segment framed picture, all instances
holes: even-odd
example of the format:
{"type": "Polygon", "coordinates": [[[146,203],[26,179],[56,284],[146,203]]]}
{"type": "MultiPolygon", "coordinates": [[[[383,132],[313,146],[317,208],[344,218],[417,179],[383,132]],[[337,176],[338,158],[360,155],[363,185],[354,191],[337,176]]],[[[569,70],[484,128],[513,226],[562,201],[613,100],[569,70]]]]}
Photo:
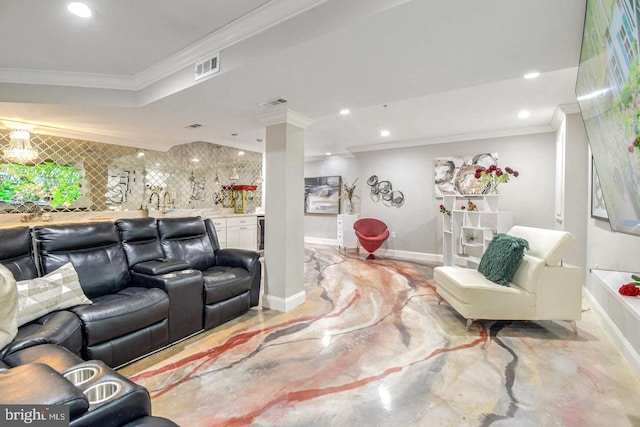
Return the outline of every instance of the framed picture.
{"type": "Polygon", "coordinates": [[[304,209],[305,214],[318,214],[337,215],[340,211],[341,187],[341,176],[325,176],[323,177],[317,177],[305,178],[305,186],[304,209]]]}
{"type": "Polygon", "coordinates": [[[435,159],[434,174],[434,178],[435,188],[434,193],[436,197],[441,197],[444,195],[480,195],[486,193],[488,189],[487,184],[475,179],[475,171],[479,168],[487,168],[492,165],[497,165],[498,161],[498,153],[480,153],[475,155],[459,156],[439,157],[435,159]]]}
{"type": "Polygon", "coordinates": [[[591,217],[595,219],[606,221],[608,222],[609,220],[604,199],[603,194],[595,164],[593,157],[592,156],[591,165],[592,166],[591,173],[592,177],[591,184],[591,217]]]}

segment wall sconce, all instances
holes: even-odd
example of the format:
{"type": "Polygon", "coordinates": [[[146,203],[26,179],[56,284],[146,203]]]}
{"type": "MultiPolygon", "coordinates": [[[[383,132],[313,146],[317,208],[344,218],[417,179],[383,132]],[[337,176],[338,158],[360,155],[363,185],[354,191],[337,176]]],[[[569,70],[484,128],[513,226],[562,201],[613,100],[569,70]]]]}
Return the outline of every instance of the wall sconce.
{"type": "Polygon", "coordinates": [[[38,156],[38,152],[31,144],[29,131],[19,129],[15,129],[10,131],[10,143],[4,150],[4,158],[9,161],[22,164],[35,160],[38,156]]]}

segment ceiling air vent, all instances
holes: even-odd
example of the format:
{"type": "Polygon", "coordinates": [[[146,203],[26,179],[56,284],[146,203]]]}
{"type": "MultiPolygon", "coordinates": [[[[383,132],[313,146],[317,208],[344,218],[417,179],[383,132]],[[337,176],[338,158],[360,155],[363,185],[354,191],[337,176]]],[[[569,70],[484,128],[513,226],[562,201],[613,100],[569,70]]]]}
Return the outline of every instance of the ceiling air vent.
{"type": "Polygon", "coordinates": [[[273,107],[287,103],[288,101],[287,99],[280,97],[279,98],[275,98],[260,104],[259,105],[263,107],[273,107]]]}
{"type": "Polygon", "coordinates": [[[195,123],[185,126],[185,128],[197,128],[202,126],[202,125],[198,123],[195,123]]]}
{"type": "Polygon", "coordinates": [[[195,81],[211,75],[219,71],[219,53],[217,53],[204,60],[195,63],[195,81]]]}

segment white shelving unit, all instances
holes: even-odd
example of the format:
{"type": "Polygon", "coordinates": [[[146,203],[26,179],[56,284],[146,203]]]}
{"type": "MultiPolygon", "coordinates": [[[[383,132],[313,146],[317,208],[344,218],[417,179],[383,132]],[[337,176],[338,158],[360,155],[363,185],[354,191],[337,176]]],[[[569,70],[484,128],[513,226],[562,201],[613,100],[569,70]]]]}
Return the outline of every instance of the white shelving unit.
{"type": "Polygon", "coordinates": [[[359,219],[359,215],[355,214],[337,214],[337,239],[339,247],[345,249],[351,248],[358,249],[358,241],[353,228],[353,224],[359,219]]]}
{"type": "Polygon", "coordinates": [[[451,217],[443,213],[443,265],[459,265],[471,268],[477,268],[481,258],[488,245],[492,239],[494,234],[507,232],[513,226],[513,214],[509,212],[499,210],[499,195],[469,196],[454,196],[444,195],[442,204],[451,212],[451,217]],[[477,210],[472,211],[468,210],[469,200],[476,205],[477,210]]]}

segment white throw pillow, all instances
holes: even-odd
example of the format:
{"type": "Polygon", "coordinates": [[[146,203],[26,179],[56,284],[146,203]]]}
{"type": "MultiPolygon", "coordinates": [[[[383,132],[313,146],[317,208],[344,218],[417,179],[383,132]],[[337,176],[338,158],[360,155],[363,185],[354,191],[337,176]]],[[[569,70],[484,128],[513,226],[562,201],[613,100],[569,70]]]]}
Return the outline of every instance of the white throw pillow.
{"type": "Polygon", "coordinates": [[[18,298],[16,286],[16,282],[13,275],[9,269],[0,263],[0,349],[4,348],[8,344],[13,341],[17,333],[18,310],[18,306],[17,302],[18,298]]]}
{"type": "Polygon", "coordinates": [[[18,327],[51,312],[79,305],[92,303],[85,295],[80,285],[78,275],[71,263],[67,263],[58,269],[42,277],[16,282],[18,293],[18,327]]]}

